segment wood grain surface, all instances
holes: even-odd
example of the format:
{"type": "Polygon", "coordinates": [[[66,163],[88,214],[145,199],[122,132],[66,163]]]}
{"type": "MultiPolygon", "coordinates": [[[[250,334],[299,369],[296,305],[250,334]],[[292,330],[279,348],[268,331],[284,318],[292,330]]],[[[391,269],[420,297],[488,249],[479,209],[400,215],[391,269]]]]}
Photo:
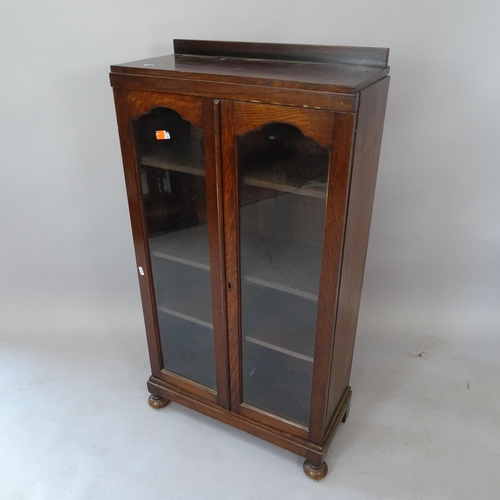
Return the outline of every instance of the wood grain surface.
{"type": "MultiPolygon", "coordinates": [[[[388,49],[176,40],[174,55],[148,59],[112,66],[110,78],[113,88],[137,266],[145,271],[138,274],[152,374],[148,384],[156,408],[171,400],[250,433],[306,458],[305,473],[317,479],[326,475],[325,455],[339,426],[347,417],[351,396],[349,382],[388,89],[388,49]],[[169,241],[160,233],[151,240],[152,257],[206,274],[211,295],[211,307],[201,317],[171,297],[158,307],[166,313],[213,333],[215,356],[215,381],[209,382],[216,390],[164,369],[158,314],[140,176],[141,161],[159,175],[183,175],[206,182],[206,211],[198,211],[207,229],[198,228],[191,234],[181,231],[169,241]],[[285,317],[273,331],[269,330],[281,316],[277,312],[270,320],[263,308],[264,326],[255,325],[244,340],[256,356],[264,356],[272,365],[274,356],[287,356],[287,367],[301,376],[293,381],[297,390],[281,381],[279,386],[304,402],[302,408],[309,417],[283,418],[281,410],[274,412],[252,405],[244,399],[242,351],[242,287],[262,287],[271,305],[279,302],[274,295],[305,301],[317,309],[315,343],[303,338],[292,327],[302,325],[298,319],[288,328],[285,317]],[[305,152],[297,148],[296,164],[315,181],[310,185],[301,181],[308,176],[293,177],[285,164],[276,176],[264,161],[239,173],[238,139],[274,123],[291,125],[318,144],[313,155],[324,159],[324,167],[297,160],[305,152]],[[203,132],[204,169],[199,158],[177,162],[151,151],[139,158],[134,141],[134,121],[157,107],[169,108],[203,132]],[[296,198],[295,222],[305,229],[297,232],[296,248],[289,247],[290,254],[266,247],[263,259],[259,247],[248,243],[248,236],[240,235],[240,219],[252,222],[252,203],[265,204],[271,193],[296,198]],[[306,256],[315,259],[321,243],[313,244],[323,232],[319,286],[307,278],[306,256]],[[177,240],[196,242],[209,249],[208,259],[198,247],[185,251],[177,240]],[[324,228],[309,227],[319,208],[326,210],[324,228]],[[241,247],[244,243],[249,266],[241,275],[241,247]],[[310,403],[307,394],[296,386],[304,380],[311,384],[310,403]],[[251,259],[270,260],[261,270],[251,259]],[[283,267],[277,268],[274,254],[282,254],[283,267]],[[290,255],[297,251],[303,258],[299,266],[290,255]],[[240,180],[248,192],[239,199],[240,180]],[[310,244],[314,252],[296,250],[310,244]],[[329,171],[326,183],[326,163],[329,157],[329,171]]],[[[245,147],[258,149],[258,133],[245,147]]],[[[257,218],[251,230],[265,226],[257,218]]]]}

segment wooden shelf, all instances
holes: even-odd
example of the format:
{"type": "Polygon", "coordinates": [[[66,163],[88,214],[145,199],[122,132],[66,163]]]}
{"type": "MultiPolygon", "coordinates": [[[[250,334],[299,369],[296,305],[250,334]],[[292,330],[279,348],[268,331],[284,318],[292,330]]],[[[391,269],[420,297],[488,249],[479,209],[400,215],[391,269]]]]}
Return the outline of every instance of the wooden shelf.
{"type": "Polygon", "coordinates": [[[208,329],[177,317],[164,314],[159,314],[163,363],[166,370],[190,379],[212,389],[216,389],[214,354],[214,342],[212,334],[207,334],[208,329]]]}
{"type": "Polygon", "coordinates": [[[326,182],[313,181],[305,185],[301,185],[296,181],[292,179],[288,180],[287,184],[278,178],[271,176],[252,174],[254,175],[245,175],[243,178],[243,182],[247,185],[259,187],[306,196],[317,198],[326,199],[326,182]]]}
{"type": "Polygon", "coordinates": [[[244,398],[245,405],[251,405],[295,421],[302,424],[307,425],[309,420],[309,409],[312,378],[312,364],[290,358],[279,352],[263,349],[255,345],[246,346],[243,362],[244,398]],[[279,394],[278,398],[273,396],[279,394]]]}
{"type": "Polygon", "coordinates": [[[182,265],[168,259],[158,260],[153,262],[157,307],[159,312],[191,322],[204,327],[209,333],[213,328],[210,274],[199,270],[194,267],[182,265]]]}
{"type": "MultiPolygon", "coordinates": [[[[298,160],[280,161],[278,167],[284,175],[276,175],[270,172],[277,168],[275,163],[272,170],[269,165],[260,164],[251,166],[243,176],[243,183],[247,185],[316,198],[326,199],[326,171],[324,167],[316,165],[316,158],[311,156],[306,158],[304,154],[298,160]],[[297,171],[311,171],[311,169],[317,171],[317,178],[312,181],[305,181],[299,178],[291,176],[287,176],[286,173],[292,170],[291,163],[297,171]]],[[[148,155],[141,158],[141,165],[200,176],[205,176],[205,167],[203,163],[196,163],[182,162],[178,160],[172,160],[153,155],[148,155]]]]}
{"type": "Polygon", "coordinates": [[[150,250],[153,256],[190,266],[208,271],[210,270],[208,236],[208,229],[206,224],[157,236],[150,237],[150,250]]]}
{"type": "Polygon", "coordinates": [[[267,239],[263,240],[255,234],[242,232],[240,246],[242,253],[242,279],[248,282],[284,292],[314,301],[318,301],[319,277],[319,265],[321,257],[321,250],[310,246],[267,239]]]}
{"type": "Polygon", "coordinates": [[[242,284],[242,332],[246,341],[289,356],[311,363],[313,363],[316,322],[317,304],[293,295],[281,293],[275,290],[250,284],[242,284]]]}
{"type": "MultiPolygon", "coordinates": [[[[311,363],[313,362],[315,322],[311,322],[311,318],[316,318],[317,303],[294,294],[284,293],[274,288],[255,284],[251,282],[243,282],[242,289],[243,310],[249,313],[242,318],[244,338],[251,343],[311,363]]],[[[159,258],[154,261],[154,270],[157,307],[159,312],[187,321],[205,328],[207,334],[213,330],[213,325],[210,294],[210,274],[196,267],[168,259],[159,258]]]]}
{"type": "Polygon", "coordinates": [[[203,163],[191,163],[175,161],[163,158],[159,156],[142,156],[141,161],[142,165],[152,167],[173,171],[195,175],[201,176],[205,176],[205,169],[203,163]]]}
{"type": "MultiPolygon", "coordinates": [[[[319,266],[322,250],[306,245],[295,244],[291,245],[281,242],[264,242],[257,235],[243,232],[241,236],[242,260],[242,280],[251,283],[301,297],[313,301],[318,301],[319,277],[319,266]]],[[[208,271],[210,269],[208,251],[208,234],[206,224],[150,238],[150,248],[153,256],[208,271]]]]}
{"type": "Polygon", "coordinates": [[[289,158],[272,160],[266,159],[255,159],[242,167],[244,184],[253,186],[322,199],[326,199],[326,189],[328,169],[328,159],[324,157],[304,154],[297,154],[289,158]]]}

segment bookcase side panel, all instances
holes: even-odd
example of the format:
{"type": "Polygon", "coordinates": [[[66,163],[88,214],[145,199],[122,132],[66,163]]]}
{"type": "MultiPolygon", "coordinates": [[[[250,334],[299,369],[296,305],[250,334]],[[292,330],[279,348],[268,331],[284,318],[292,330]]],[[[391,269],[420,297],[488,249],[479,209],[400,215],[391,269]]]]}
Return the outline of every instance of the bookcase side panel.
{"type": "Polygon", "coordinates": [[[369,87],[361,93],[354,150],[346,228],[340,285],[340,290],[335,331],[333,359],[331,370],[326,425],[331,419],[349,383],[364,273],[378,166],[389,83],[389,77],[388,77],[369,87]]]}

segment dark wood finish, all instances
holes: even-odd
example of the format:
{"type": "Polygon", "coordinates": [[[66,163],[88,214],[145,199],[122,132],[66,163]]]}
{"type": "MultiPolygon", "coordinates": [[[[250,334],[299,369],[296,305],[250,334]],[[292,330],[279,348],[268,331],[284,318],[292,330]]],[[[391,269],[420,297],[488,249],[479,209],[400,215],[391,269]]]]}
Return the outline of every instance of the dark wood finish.
{"type": "Polygon", "coordinates": [[[313,139],[323,146],[329,147],[332,139],[333,123],[334,118],[332,113],[324,112],[319,112],[315,110],[305,110],[273,105],[262,105],[256,106],[252,103],[234,102],[232,109],[232,130],[233,136],[241,136],[252,130],[260,129],[263,125],[274,122],[281,122],[294,125],[302,131],[304,135],[313,139]]]}
{"type": "MultiPolygon", "coordinates": [[[[259,57],[247,57],[242,49],[246,44],[235,44],[234,56],[200,55],[180,54],[158,57],[112,66],[112,72],[140,75],[155,76],[240,84],[261,85],[277,88],[285,88],[354,94],[387,74],[389,70],[387,66],[388,49],[334,47],[322,46],[319,51],[313,46],[303,46],[297,53],[306,54],[309,50],[309,61],[304,54],[301,61],[289,60],[293,55],[293,49],[300,46],[289,46],[288,54],[284,51],[282,57],[277,56],[283,44],[260,44],[259,51],[263,50],[274,56],[270,59],[259,57]]],[[[196,42],[200,51],[203,43],[208,53],[216,42],[196,42]]],[[[227,53],[232,53],[231,44],[223,44],[227,53]]]]}
{"type": "MultiPolygon", "coordinates": [[[[213,402],[219,398],[221,404],[227,405],[227,388],[225,368],[227,364],[224,351],[216,350],[216,372],[217,382],[221,384],[221,392],[219,396],[212,390],[176,374],[163,370],[157,310],[151,270],[151,264],[146,224],[143,216],[144,212],[137,156],[132,129],[132,120],[156,107],[163,106],[175,110],[179,115],[207,133],[212,140],[204,143],[206,161],[213,162],[216,156],[215,147],[215,124],[212,101],[188,96],[178,96],[179,100],[174,95],[152,92],[126,92],[120,89],[114,89],[118,123],[131,220],[137,264],[145,271],[144,277],[138,273],[152,372],[154,376],[213,402]]],[[[207,202],[209,211],[211,239],[210,246],[213,257],[217,262],[215,271],[212,276],[213,289],[217,287],[217,282],[222,266],[216,252],[220,245],[218,234],[218,209],[213,200],[217,199],[217,173],[207,174],[207,202]]],[[[224,315],[216,296],[211,299],[218,306],[214,320],[214,343],[219,346],[225,343],[225,326],[224,315]]]]}
{"type": "MultiPolygon", "coordinates": [[[[308,428],[247,405],[242,406],[243,396],[242,373],[242,345],[240,297],[241,293],[239,234],[238,165],[235,138],[271,122],[282,122],[296,126],[307,136],[312,138],[324,146],[333,146],[332,163],[329,184],[334,201],[341,194],[345,204],[347,182],[343,174],[349,170],[350,160],[350,139],[353,130],[351,125],[347,125],[351,135],[343,133],[347,117],[352,119],[352,115],[339,115],[337,127],[333,113],[313,110],[298,110],[291,108],[267,105],[224,101],[222,107],[223,152],[226,261],[227,279],[232,286],[228,293],[228,322],[232,403],[231,408],[235,411],[268,425],[272,425],[293,435],[307,437],[308,428]],[[347,160],[340,152],[348,150],[347,160]],[[348,139],[347,146],[343,144],[348,139]]],[[[341,238],[343,231],[343,212],[336,213],[336,203],[331,203],[324,220],[327,231],[337,231],[324,238],[331,244],[337,244],[334,249],[326,252],[335,254],[340,262],[341,238]],[[335,226],[331,223],[337,220],[341,222],[335,226]]],[[[320,304],[318,316],[318,330],[331,337],[333,318],[325,327],[321,321],[332,309],[332,294],[336,293],[332,284],[332,291],[320,290],[325,297],[320,304]]],[[[321,378],[327,384],[329,357],[324,362],[323,341],[317,333],[317,360],[314,367],[320,374],[312,376],[315,381],[321,378]]],[[[317,398],[318,402],[316,406],[326,404],[324,400],[325,388],[320,386],[317,398]]],[[[331,270],[328,266],[329,259],[323,266],[327,268],[327,278],[333,273],[338,274],[338,269],[331,270]]],[[[323,432],[316,440],[320,444],[323,432]]],[[[333,277],[332,282],[336,285],[337,279],[333,277]]]]}
{"type": "MultiPolygon", "coordinates": [[[[112,66],[111,81],[114,93],[137,265],[146,271],[139,279],[152,372],[148,385],[151,405],[158,408],[170,399],[284,448],[305,458],[304,472],[313,479],[320,479],[328,473],[325,458],[340,423],[347,418],[351,402],[350,373],[388,87],[387,49],[175,40],[175,55],[112,66]],[[293,124],[320,146],[331,149],[328,182],[317,189],[293,184],[293,179],[281,182],[259,171],[243,173],[243,183],[255,190],[257,200],[265,200],[271,190],[296,193],[304,209],[296,219],[307,227],[309,215],[307,199],[326,200],[326,207],[319,291],[291,290],[317,302],[316,342],[314,352],[289,351],[289,358],[313,368],[309,426],[300,424],[243,402],[241,298],[237,138],[275,122],[293,124]],[[154,168],[205,176],[207,200],[206,215],[208,222],[209,262],[196,262],[194,253],[187,264],[210,270],[217,392],[162,369],[163,365],[147,235],[143,213],[139,167],[132,128],[133,120],[159,106],[170,108],[197,127],[204,130],[205,171],[195,164],[178,165],[153,157],[144,160],[154,168]]],[[[306,230],[298,243],[308,246],[320,229],[311,227],[306,230]]],[[[250,277],[260,286],[276,287],[272,275],[250,277]]],[[[263,342],[257,333],[253,342],[263,342]]]]}
{"type": "Polygon", "coordinates": [[[221,108],[225,121],[222,133],[223,200],[225,243],[226,286],[227,296],[227,320],[231,405],[232,410],[238,408],[241,402],[242,387],[241,382],[242,377],[241,372],[242,363],[241,354],[241,338],[239,334],[241,330],[241,315],[239,299],[239,292],[241,287],[239,269],[239,239],[237,231],[239,210],[237,192],[238,187],[237,170],[234,166],[237,162],[237,154],[232,122],[233,118],[232,110],[234,103],[230,101],[223,101],[221,108]]]}
{"type": "Polygon", "coordinates": [[[322,463],[341,421],[351,397],[350,387],[346,391],[335,414],[338,418],[332,419],[324,440],[319,445],[305,439],[295,436],[271,426],[256,421],[245,416],[223,408],[216,404],[194,395],[189,391],[184,391],[162,380],[150,377],[147,385],[150,392],[156,394],[194,410],[233,426],[250,434],[270,442],[298,455],[308,459],[313,466],[318,466],[322,463]]]}
{"type": "Polygon", "coordinates": [[[199,98],[187,96],[180,96],[171,94],[159,93],[153,93],[154,92],[140,92],[128,93],[126,97],[127,101],[127,110],[131,116],[137,117],[147,112],[156,107],[168,107],[175,110],[182,118],[190,122],[197,127],[201,129],[204,125],[203,118],[203,101],[199,98]]]}
{"type": "Polygon", "coordinates": [[[341,258],[350,173],[351,154],[354,132],[355,114],[336,114],[335,117],[326,209],[322,263],[322,269],[320,281],[315,356],[315,361],[313,369],[313,388],[311,404],[310,425],[310,441],[321,443],[324,434],[326,423],[326,409],[328,403],[326,399],[333,348],[333,326],[335,321],[341,258]]]}
{"type": "MultiPolygon", "coordinates": [[[[134,144],[130,118],[136,115],[129,110],[128,105],[130,94],[122,89],[114,88],[114,94],[116,111],[127,194],[137,266],[147,270],[152,269],[146,245],[147,238],[143,216],[142,198],[140,190],[139,171],[136,165],[137,157],[134,144]]],[[[154,309],[154,292],[150,271],[143,276],[138,271],[139,284],[142,302],[150,362],[153,375],[157,377],[161,377],[162,362],[157,319],[154,309]]],[[[148,103],[141,112],[145,113],[148,103]]]]}
{"type": "Polygon", "coordinates": [[[327,418],[331,418],[338,401],[349,382],[364,272],[378,165],[389,83],[388,77],[364,90],[361,95],[362,106],[358,114],[356,142],[353,157],[352,175],[342,266],[334,349],[330,375],[329,402],[327,418]]]}
{"type": "Polygon", "coordinates": [[[317,480],[321,480],[327,475],[328,469],[326,462],[323,462],[319,468],[314,467],[308,460],[304,460],[303,467],[304,472],[310,479],[317,480]]]}
{"type": "Polygon", "coordinates": [[[225,309],[225,289],[223,252],[224,247],[222,214],[218,202],[221,189],[220,143],[220,120],[219,101],[213,102],[207,99],[203,101],[204,121],[204,138],[205,163],[208,167],[206,171],[207,208],[209,239],[210,263],[212,290],[212,313],[214,329],[214,338],[216,367],[217,393],[217,402],[225,408],[229,408],[227,337],[225,309]]]}
{"type": "Polygon", "coordinates": [[[334,62],[351,65],[365,65],[386,68],[388,61],[389,49],[385,48],[311,45],[272,43],[237,42],[189,40],[183,39],[174,39],[174,50],[175,54],[228,57],[239,58],[281,60],[311,62],[330,63],[334,62]]]}
{"type": "Polygon", "coordinates": [[[188,379],[182,376],[162,369],[159,378],[168,382],[171,384],[176,386],[183,390],[189,391],[201,398],[203,398],[214,403],[218,402],[217,392],[198,383],[188,379]]]}
{"type": "Polygon", "coordinates": [[[259,422],[278,429],[292,436],[295,436],[307,440],[309,432],[307,427],[279,416],[273,414],[269,412],[241,402],[234,410],[241,414],[256,422],[259,422]]]}
{"type": "Polygon", "coordinates": [[[118,88],[125,88],[131,90],[151,90],[182,95],[208,97],[216,99],[226,99],[230,100],[274,104],[298,107],[348,112],[357,110],[357,95],[343,94],[287,88],[278,88],[247,84],[220,82],[215,82],[204,80],[191,80],[179,77],[175,78],[150,74],[138,75],[117,72],[110,74],[110,80],[113,87],[118,88]]]}
{"type": "Polygon", "coordinates": [[[152,408],[156,409],[160,409],[166,406],[170,403],[170,401],[160,396],[158,396],[150,395],[148,399],[148,403],[152,408]]]}
{"type": "Polygon", "coordinates": [[[161,58],[157,58],[138,61],[126,67],[117,66],[112,69],[115,74],[131,74],[152,77],[162,77],[174,79],[193,80],[240,85],[251,85],[256,83],[277,88],[323,92],[336,92],[349,95],[355,93],[388,74],[388,68],[383,69],[370,66],[356,66],[352,67],[340,64],[298,63],[282,61],[233,60],[222,58],[205,58],[189,56],[169,56],[161,58]],[[254,73],[253,79],[245,75],[249,73],[254,73]],[[257,76],[259,81],[254,81],[257,76]]]}

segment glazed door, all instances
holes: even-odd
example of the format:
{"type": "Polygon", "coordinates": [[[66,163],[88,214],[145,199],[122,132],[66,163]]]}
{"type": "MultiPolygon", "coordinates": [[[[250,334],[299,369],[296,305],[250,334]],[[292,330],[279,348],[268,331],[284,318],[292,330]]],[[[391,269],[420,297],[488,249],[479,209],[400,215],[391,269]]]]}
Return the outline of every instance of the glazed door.
{"type": "MultiPolygon", "coordinates": [[[[333,314],[335,303],[320,299],[324,292],[333,301],[333,287],[322,278],[322,267],[326,265],[325,252],[338,261],[340,250],[325,239],[325,217],[329,193],[333,193],[334,176],[331,171],[335,113],[286,107],[225,101],[222,105],[223,161],[227,297],[231,387],[231,406],[234,411],[305,438],[309,436],[311,409],[315,402],[325,398],[315,380],[314,372],[322,369],[324,351],[332,350],[330,344],[321,349],[320,342],[331,341],[333,319],[325,324],[325,315],[333,314]]],[[[329,275],[337,273],[335,265],[327,270],[329,275]]],[[[319,379],[328,379],[328,373],[321,373],[319,379]]]]}
{"type": "Polygon", "coordinates": [[[217,185],[221,182],[216,154],[218,103],[208,100],[148,92],[117,93],[119,119],[126,123],[127,134],[121,139],[126,160],[126,177],[134,234],[140,283],[153,371],[153,375],[175,386],[227,407],[227,366],[223,300],[224,286],[221,280],[219,217],[217,206],[217,185]]]}

